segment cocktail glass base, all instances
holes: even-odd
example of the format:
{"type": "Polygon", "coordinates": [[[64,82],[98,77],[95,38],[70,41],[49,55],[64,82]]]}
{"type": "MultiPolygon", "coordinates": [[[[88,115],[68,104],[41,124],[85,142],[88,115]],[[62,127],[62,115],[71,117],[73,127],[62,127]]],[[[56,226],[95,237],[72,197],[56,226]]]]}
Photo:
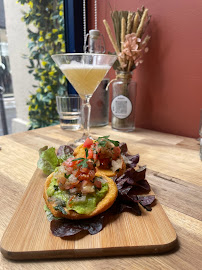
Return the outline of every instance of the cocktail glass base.
{"type": "Polygon", "coordinates": [[[77,147],[78,146],[84,143],[87,138],[89,138],[93,140],[95,139],[90,135],[85,135],[85,133],[82,137],[74,141],[74,143],[77,147]]]}

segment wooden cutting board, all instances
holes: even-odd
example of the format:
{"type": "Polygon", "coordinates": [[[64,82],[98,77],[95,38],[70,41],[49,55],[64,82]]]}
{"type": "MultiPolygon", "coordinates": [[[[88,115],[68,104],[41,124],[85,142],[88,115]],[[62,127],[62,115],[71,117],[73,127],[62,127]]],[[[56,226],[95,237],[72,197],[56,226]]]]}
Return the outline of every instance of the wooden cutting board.
{"type": "Polygon", "coordinates": [[[37,169],[34,174],[17,209],[16,210],[2,238],[1,245],[1,252],[6,258],[16,260],[36,259],[59,258],[70,258],[123,255],[160,253],[165,252],[174,248],[177,242],[177,237],[175,231],[158,201],[150,213],[142,209],[142,216],[136,216],[130,213],[123,213],[116,219],[107,224],[105,228],[99,233],[95,235],[73,236],[66,240],[53,236],[50,230],[50,224],[43,209],[44,201],[42,196],[45,177],[41,171],[37,169]]]}

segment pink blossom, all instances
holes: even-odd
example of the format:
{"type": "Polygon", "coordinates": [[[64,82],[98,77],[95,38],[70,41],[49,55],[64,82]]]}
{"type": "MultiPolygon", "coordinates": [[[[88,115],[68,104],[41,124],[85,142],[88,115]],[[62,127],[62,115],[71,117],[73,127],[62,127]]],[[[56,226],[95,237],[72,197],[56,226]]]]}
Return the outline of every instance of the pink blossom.
{"type": "Polygon", "coordinates": [[[136,61],[135,60],[137,56],[141,51],[140,49],[139,51],[139,44],[137,44],[141,42],[141,39],[136,37],[135,33],[132,33],[125,36],[125,42],[123,44],[123,49],[120,55],[120,57],[125,59],[130,60],[136,61]]]}

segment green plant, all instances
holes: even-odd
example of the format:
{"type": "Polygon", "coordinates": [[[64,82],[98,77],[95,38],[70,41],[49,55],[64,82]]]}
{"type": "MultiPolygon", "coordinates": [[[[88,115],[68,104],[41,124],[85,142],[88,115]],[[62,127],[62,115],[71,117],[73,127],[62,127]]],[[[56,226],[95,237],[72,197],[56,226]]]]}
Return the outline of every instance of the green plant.
{"type": "Polygon", "coordinates": [[[27,12],[23,12],[22,20],[26,23],[27,27],[29,41],[28,46],[30,52],[30,56],[23,56],[29,59],[28,72],[33,74],[34,78],[38,83],[32,86],[36,88],[36,92],[30,95],[30,99],[27,103],[29,106],[29,111],[30,129],[38,128],[56,124],[58,123],[58,115],[56,109],[56,102],[55,97],[57,94],[61,95],[66,92],[66,79],[59,69],[52,60],[51,55],[59,53],[65,52],[64,29],[63,0],[34,0],[30,1],[26,0],[18,0],[19,4],[24,5],[28,4],[29,8],[27,12]]]}

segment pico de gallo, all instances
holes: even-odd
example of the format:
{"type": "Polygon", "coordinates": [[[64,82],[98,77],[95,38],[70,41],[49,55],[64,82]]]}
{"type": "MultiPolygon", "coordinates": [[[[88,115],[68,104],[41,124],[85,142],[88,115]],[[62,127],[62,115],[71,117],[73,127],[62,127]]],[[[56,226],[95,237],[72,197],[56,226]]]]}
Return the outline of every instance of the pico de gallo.
{"type": "Polygon", "coordinates": [[[114,171],[122,167],[121,152],[118,141],[110,140],[108,135],[103,137],[99,137],[96,141],[91,140],[93,139],[87,138],[83,145],[84,149],[88,149],[88,157],[86,158],[93,160],[96,164],[97,167],[100,167],[100,169],[113,169],[114,167],[114,171]]]}
{"type": "Polygon", "coordinates": [[[97,203],[105,196],[108,190],[108,183],[103,177],[99,177],[95,175],[96,171],[95,164],[92,159],[84,158],[80,158],[70,157],[65,161],[60,166],[56,168],[52,179],[50,184],[47,190],[47,194],[50,200],[54,200],[57,204],[54,210],[58,210],[64,213],[65,209],[68,210],[73,210],[80,214],[88,214],[92,212],[96,207],[97,203]]]}

